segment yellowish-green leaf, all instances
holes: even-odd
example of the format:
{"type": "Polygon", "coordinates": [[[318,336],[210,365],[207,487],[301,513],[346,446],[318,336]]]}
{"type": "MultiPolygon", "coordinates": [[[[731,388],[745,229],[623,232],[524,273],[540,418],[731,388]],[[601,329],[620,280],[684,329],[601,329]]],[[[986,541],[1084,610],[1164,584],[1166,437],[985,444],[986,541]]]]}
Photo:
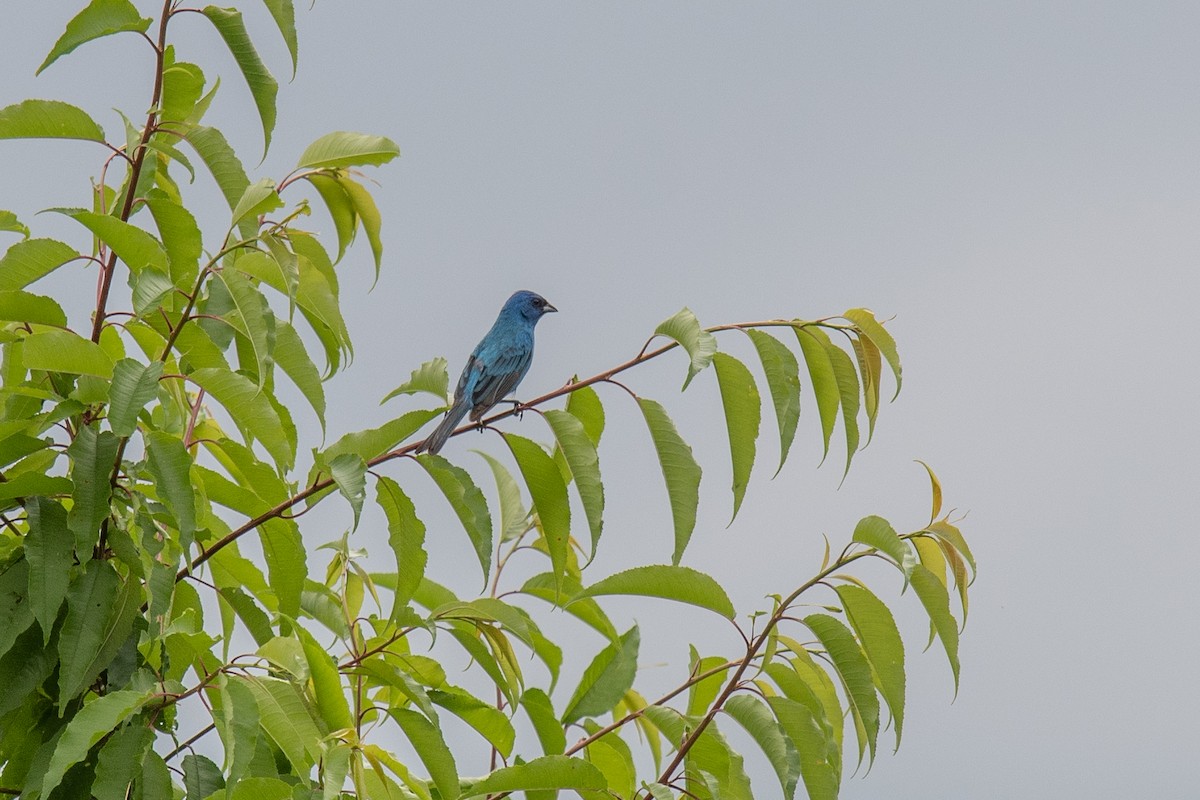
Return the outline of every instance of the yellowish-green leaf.
{"type": "Polygon", "coordinates": [[[456,797],[459,792],[459,779],[453,755],[446,743],[439,728],[418,712],[406,709],[392,708],[388,713],[399,726],[430,774],[432,780],[443,798],[456,797]]]}
{"type": "Polygon", "coordinates": [[[295,456],[294,445],[285,431],[283,419],[268,398],[266,389],[257,387],[252,381],[240,374],[219,368],[207,368],[194,371],[190,378],[223,406],[244,434],[261,442],[281,469],[291,469],[295,456]]]}
{"type": "Polygon", "coordinates": [[[337,131],[322,136],[307,147],[300,157],[297,168],[325,169],[369,165],[382,165],[400,155],[399,145],[385,137],[342,131],[337,131]]]}
{"type": "Polygon", "coordinates": [[[860,586],[843,584],[835,587],[848,621],[856,634],[871,666],[877,688],[889,707],[894,723],[897,750],[900,743],[903,728],[905,701],[905,676],[903,643],[891,612],[883,602],[871,592],[860,586]]]}
{"type": "Polygon", "coordinates": [[[418,588],[424,575],[428,555],[424,548],[426,529],[424,524],[416,515],[413,503],[394,480],[381,475],[377,480],[377,502],[385,512],[388,524],[389,542],[395,556],[397,565],[397,579],[392,620],[396,620],[401,610],[406,607],[418,588]]]}
{"type": "Polygon", "coordinates": [[[823,458],[828,455],[829,446],[840,403],[840,396],[837,379],[828,352],[828,347],[832,347],[827,335],[813,324],[794,328],[806,363],[814,395],[817,403],[824,443],[823,458]]]}
{"type": "Polygon", "coordinates": [[[825,614],[813,614],[804,618],[804,622],[822,643],[846,690],[852,714],[860,735],[859,747],[860,761],[865,750],[870,751],[870,761],[874,760],[880,720],[879,703],[869,663],[853,633],[840,620],[825,614]]]}
{"type": "Polygon", "coordinates": [[[558,469],[553,460],[540,445],[524,437],[505,432],[504,437],[515,459],[527,486],[544,535],[554,575],[561,576],[566,573],[567,553],[570,544],[570,507],[566,486],[558,469]]]}
{"type": "Polygon", "coordinates": [[[72,247],[56,240],[41,238],[35,238],[18,242],[11,246],[0,260],[0,290],[13,290],[20,289],[36,281],[70,261],[81,257],[79,253],[72,247]]]}
{"type": "MultiPolygon", "coordinates": [[[[583,421],[568,411],[551,409],[546,411],[543,415],[555,436],[560,452],[578,492],[588,523],[591,540],[591,555],[588,562],[596,555],[603,526],[604,500],[604,488],[601,480],[596,445],[588,433],[583,421]]],[[[601,415],[601,429],[603,424],[601,415]]]]}
{"type": "Polygon", "coordinates": [[[497,769],[483,779],[464,787],[462,799],[503,792],[565,789],[601,791],[607,788],[607,783],[602,773],[585,759],[556,755],[533,759],[523,764],[497,769]]]}
{"type": "Polygon", "coordinates": [[[24,239],[28,239],[30,233],[28,227],[23,224],[12,211],[0,210],[0,232],[11,232],[21,234],[24,239]]]}
{"type": "Polygon", "coordinates": [[[432,395],[443,403],[447,403],[449,379],[447,369],[448,361],[442,357],[437,357],[429,361],[425,362],[417,369],[412,371],[409,379],[387,394],[381,401],[381,405],[394,397],[401,395],[410,395],[424,392],[432,395]]]}
{"type": "Polygon", "coordinates": [[[891,335],[878,321],[874,313],[868,309],[862,308],[856,308],[844,312],[843,317],[854,323],[863,334],[869,338],[881,352],[891,368],[896,381],[896,391],[892,398],[899,394],[902,382],[902,369],[895,341],[891,335]]]}
{"type": "Polygon", "coordinates": [[[770,708],[755,696],[747,694],[737,694],[729,698],[723,710],[746,730],[763,751],[777,775],[785,798],[793,798],[800,776],[800,758],[793,742],[785,730],[776,720],[770,708]]]}
{"type": "Polygon", "coordinates": [[[65,30],[35,74],[39,74],[60,57],[71,52],[84,43],[106,36],[122,32],[146,32],[153,20],[141,17],[135,6],[128,0],[93,0],[68,23],[65,30]]]}
{"type": "Polygon", "coordinates": [[[944,582],[923,566],[917,564],[911,575],[911,583],[929,616],[934,629],[945,650],[953,673],[956,693],[958,688],[959,674],[958,642],[959,638],[958,627],[949,609],[949,596],[944,582]]]}
{"type": "Polygon", "coordinates": [[[150,234],[140,228],[109,215],[96,213],[82,209],[57,208],[49,210],[71,217],[87,228],[101,241],[108,245],[131,270],[138,272],[151,266],[165,275],[168,271],[168,257],[161,244],[150,234]]]}
{"type": "Polygon", "coordinates": [[[737,514],[745,495],[756,454],[756,444],[761,422],[761,399],[752,374],[740,360],[723,353],[713,353],[713,363],[717,376],[723,405],[731,452],[733,481],[732,490],[734,499],[732,520],[737,514]]]}
{"type": "Polygon", "coordinates": [[[338,174],[337,179],[339,184],[345,192],[353,206],[359,220],[367,237],[374,257],[375,269],[375,279],[377,282],[382,261],[382,243],[380,234],[382,222],[382,218],[373,198],[364,186],[344,174],[338,174]]]}
{"type": "Polygon", "coordinates": [[[67,324],[66,314],[58,303],[49,297],[37,295],[18,290],[0,290],[0,322],[18,322],[66,328],[67,324]]]}
{"type": "Polygon", "coordinates": [[[798,361],[790,349],[776,338],[762,331],[749,329],[745,331],[755,346],[761,360],[774,406],[780,439],[780,459],[776,474],[782,469],[794,440],[800,413],[800,386],[798,361]]]}

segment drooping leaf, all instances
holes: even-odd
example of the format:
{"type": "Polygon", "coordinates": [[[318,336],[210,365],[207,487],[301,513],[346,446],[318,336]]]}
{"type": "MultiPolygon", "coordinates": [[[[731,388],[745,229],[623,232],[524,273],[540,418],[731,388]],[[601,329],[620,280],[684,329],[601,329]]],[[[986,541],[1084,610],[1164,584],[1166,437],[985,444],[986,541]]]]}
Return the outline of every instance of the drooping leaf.
{"type": "Polygon", "coordinates": [[[637,658],[640,642],[640,633],[635,625],[617,641],[609,644],[598,653],[584,672],[580,682],[563,712],[562,722],[567,724],[585,717],[598,716],[611,710],[621,699],[632,685],[637,667],[637,658]]]}
{"type": "Polygon", "coordinates": [[[878,550],[891,558],[904,573],[907,579],[915,560],[911,546],[901,539],[887,520],[871,514],[859,521],[852,537],[853,541],[865,544],[878,550]]]}
{"type": "Polygon", "coordinates": [[[409,395],[423,392],[435,396],[442,404],[447,402],[449,379],[447,369],[447,360],[441,356],[423,363],[418,369],[412,371],[409,379],[387,394],[381,401],[381,405],[394,397],[405,394],[409,395]]]}
{"type": "MultiPolygon", "coordinates": [[[[583,421],[568,411],[551,409],[542,414],[552,430],[579,496],[587,519],[591,538],[591,558],[595,557],[603,527],[604,489],[600,475],[596,443],[589,436],[583,421]]],[[[601,430],[603,424],[601,415],[601,430]]]]}
{"type": "Polygon", "coordinates": [[[186,549],[191,545],[196,527],[195,505],[196,501],[191,474],[192,459],[183,442],[178,436],[159,431],[151,431],[145,435],[148,459],[148,469],[153,478],[158,499],[166,506],[177,522],[181,545],[186,549]]]}
{"type": "Polygon", "coordinates": [[[59,241],[45,238],[34,238],[15,243],[8,249],[0,260],[0,290],[14,290],[21,289],[53,271],[70,261],[82,257],[75,249],[59,241]]]}
{"type": "Polygon", "coordinates": [[[307,573],[307,556],[298,527],[294,521],[275,517],[266,521],[259,529],[260,539],[267,564],[270,586],[278,598],[280,612],[293,617],[299,614],[305,577],[307,573]]]}
{"type": "Polygon", "coordinates": [[[243,785],[242,780],[254,757],[259,737],[260,718],[258,704],[252,691],[242,680],[235,678],[224,679],[218,689],[221,702],[219,713],[215,712],[212,717],[218,733],[224,746],[225,758],[224,768],[230,785],[243,785]]]}
{"type": "MultiPolygon", "coordinates": [[[[630,747],[616,731],[612,731],[591,742],[585,749],[584,753],[587,760],[599,769],[605,777],[609,792],[616,797],[635,797],[636,777],[636,769],[630,747]]],[[[599,725],[593,722],[588,724],[586,729],[591,733],[598,732],[599,725]]]]}
{"type": "Polygon", "coordinates": [[[844,475],[848,473],[854,454],[857,452],[860,438],[857,420],[859,407],[860,387],[853,363],[846,352],[832,344],[826,336],[825,343],[837,383],[844,432],[846,437],[846,461],[844,475]]]}
{"type": "Polygon", "coordinates": [[[475,452],[487,461],[497,484],[497,491],[501,517],[500,522],[500,542],[504,543],[515,539],[531,528],[531,511],[524,506],[519,485],[509,470],[497,459],[482,451],[475,452]]]}
{"type": "Polygon", "coordinates": [[[583,759],[558,755],[533,759],[523,764],[497,769],[486,777],[464,788],[462,799],[503,792],[563,789],[586,790],[605,790],[607,786],[604,776],[596,767],[583,759]]]}
{"type": "Polygon", "coordinates": [[[491,517],[484,496],[466,471],[452,464],[441,456],[430,454],[423,454],[416,459],[438,486],[455,512],[474,546],[482,568],[484,581],[489,577],[493,542],[493,533],[491,517]]]}
{"type": "Polygon", "coordinates": [[[827,614],[813,614],[804,618],[803,622],[817,637],[825,648],[846,689],[852,714],[860,733],[859,751],[860,760],[865,749],[870,751],[870,761],[874,760],[879,724],[879,702],[872,677],[870,665],[853,633],[839,620],[827,614]]]}
{"type": "Polygon", "coordinates": [[[944,582],[922,565],[916,565],[911,575],[912,586],[930,618],[933,627],[945,650],[953,673],[956,693],[958,688],[959,674],[958,642],[959,636],[958,627],[949,609],[949,596],[944,582]]]}
{"type": "Polygon", "coordinates": [[[559,584],[551,573],[546,572],[530,577],[521,588],[521,592],[541,599],[565,610],[593,628],[612,642],[618,638],[617,630],[598,603],[591,599],[578,597],[578,592],[582,590],[577,579],[569,576],[559,584]]]}
{"type": "Polygon", "coordinates": [[[116,436],[108,431],[98,432],[95,424],[81,427],[67,451],[71,459],[71,474],[74,504],[68,518],[68,525],[75,535],[76,544],[81,556],[96,543],[97,534],[103,522],[110,515],[110,498],[112,490],[110,478],[119,444],[116,436]]]}
{"type": "Polygon", "coordinates": [[[840,403],[840,395],[835,372],[826,345],[829,341],[827,335],[813,324],[793,328],[805,359],[814,395],[816,399],[822,430],[824,446],[823,457],[828,455],[829,446],[840,403]]]}
{"type": "Polygon", "coordinates": [[[338,182],[352,203],[359,220],[367,237],[374,257],[375,269],[375,280],[378,280],[379,272],[382,262],[382,246],[381,233],[382,217],[372,197],[365,187],[344,174],[339,174],[337,178],[338,182]]]}
{"type": "Polygon", "coordinates": [[[366,494],[366,475],[367,465],[361,457],[355,454],[347,453],[335,457],[329,464],[330,474],[342,495],[350,505],[353,512],[354,520],[353,529],[357,529],[359,519],[366,494]]]}
{"type": "Polygon", "coordinates": [[[930,518],[931,523],[936,519],[942,508],[942,488],[940,482],[931,467],[923,461],[916,460],[926,471],[930,479],[931,485],[931,500],[932,508],[930,518]]]}
{"type": "Polygon", "coordinates": [[[566,411],[578,418],[583,425],[588,437],[597,448],[605,427],[605,414],[603,406],[597,393],[591,386],[585,386],[574,390],[568,395],[566,411]]]}
{"type": "Polygon", "coordinates": [[[349,195],[337,180],[326,173],[308,173],[304,177],[318,192],[329,212],[337,235],[338,247],[335,261],[340,261],[355,235],[357,224],[357,213],[349,195]]]}
{"type": "Polygon", "coordinates": [[[544,535],[554,575],[559,576],[565,574],[570,535],[570,509],[566,486],[558,469],[553,460],[540,445],[524,437],[505,432],[504,438],[514,456],[528,489],[544,535]]]}
{"type": "Polygon", "coordinates": [[[43,632],[43,643],[48,644],[58,612],[67,593],[75,540],[67,526],[67,513],[59,503],[44,497],[34,497],[27,500],[28,533],[25,538],[24,551],[28,566],[28,593],[24,599],[43,632]]]}
{"type": "Polygon", "coordinates": [[[281,469],[288,469],[294,464],[295,452],[294,445],[284,428],[284,423],[274,405],[269,401],[265,388],[260,388],[241,374],[218,368],[197,369],[189,377],[222,405],[243,432],[261,442],[281,469]]]}
{"type": "Polygon", "coordinates": [[[291,59],[294,79],[297,64],[298,44],[293,0],[263,0],[268,10],[277,25],[286,45],[291,59]]]}
{"type": "Polygon", "coordinates": [[[678,564],[689,542],[695,526],[701,476],[701,468],[693,456],[691,448],[681,437],[663,407],[655,401],[644,398],[637,399],[651,434],[667,486],[674,526],[674,550],[671,563],[678,564]]]}
{"type": "Polygon", "coordinates": [[[324,169],[370,165],[382,165],[400,155],[399,146],[389,138],[353,132],[338,131],[324,135],[309,145],[301,155],[297,165],[298,168],[324,169]]]}
{"type": "Polygon", "coordinates": [[[394,480],[380,475],[376,482],[377,502],[384,510],[388,521],[389,543],[395,555],[397,566],[397,580],[392,620],[396,620],[400,610],[407,606],[419,586],[424,574],[428,556],[424,548],[426,527],[416,515],[413,503],[394,480]]]}
{"type": "Polygon", "coordinates": [[[60,664],[58,705],[61,713],[68,703],[86,689],[109,663],[129,637],[142,600],[139,581],[134,579],[122,581],[109,561],[92,560],[68,590],[67,601],[68,608],[58,642],[60,664]]]}
{"type": "Polygon", "coordinates": [[[250,182],[240,160],[221,131],[213,127],[195,126],[189,131],[186,140],[195,150],[212,174],[231,211],[236,207],[250,182]]]}
{"type": "Polygon", "coordinates": [[[120,690],[103,696],[87,704],[74,715],[58,740],[40,784],[41,797],[47,797],[59,785],[70,768],[84,759],[92,747],[124,720],[130,717],[152,697],[152,691],[120,690]]]}
{"type": "Polygon", "coordinates": [[[30,335],[23,340],[22,354],[24,365],[29,370],[39,369],[51,372],[62,372],[111,378],[114,362],[100,346],[70,331],[64,330],[51,330],[30,335]]]}
{"type": "MultiPolygon", "coordinates": [[[[166,123],[187,121],[195,109],[203,94],[205,79],[203,72],[197,65],[184,62],[175,62],[172,58],[168,63],[164,63],[160,121],[166,123]]],[[[161,140],[163,136],[155,136],[150,141],[161,140]]],[[[167,125],[166,128],[173,130],[175,126],[167,125]]]]}
{"type": "Polygon", "coordinates": [[[456,715],[479,733],[507,759],[511,754],[515,738],[515,732],[505,713],[460,689],[446,685],[439,689],[430,689],[428,695],[432,702],[456,715]]]}
{"type": "Polygon", "coordinates": [[[29,138],[55,138],[74,139],[104,142],[104,133],[100,126],[82,109],[64,102],[52,100],[30,99],[0,109],[0,139],[29,138]]]}
{"type": "Polygon", "coordinates": [[[716,338],[702,328],[694,313],[686,307],[679,312],[659,325],[655,330],[655,334],[667,336],[679,344],[688,354],[690,358],[689,370],[683,385],[684,391],[696,375],[711,363],[713,354],[717,351],[716,338]]]}
{"type": "Polygon", "coordinates": [[[22,223],[13,212],[5,210],[0,210],[0,232],[11,232],[21,234],[24,239],[28,239],[30,233],[28,227],[22,223]]]}
{"type": "Polygon", "coordinates": [[[761,399],[752,374],[741,361],[724,353],[713,353],[713,363],[718,379],[729,439],[732,462],[734,506],[733,515],[735,519],[745,494],[756,454],[756,443],[761,423],[761,399]]]}
{"type": "Polygon", "coordinates": [[[289,377],[312,407],[324,433],[326,424],[325,418],[326,400],[323,385],[320,374],[308,353],[300,336],[290,324],[282,320],[275,320],[275,343],[273,354],[275,364],[289,377]]]}
{"type": "Polygon", "coordinates": [[[84,43],[119,32],[146,32],[153,20],[141,17],[136,8],[129,0],[93,0],[68,23],[65,30],[34,75],[39,74],[60,57],[71,52],[84,43]]]}
{"type": "Polygon", "coordinates": [[[353,728],[353,719],[336,662],[329,652],[319,644],[310,632],[298,625],[296,632],[303,647],[318,712],[329,730],[353,728]]]}
{"type": "Polygon", "coordinates": [[[297,688],[291,682],[269,677],[250,677],[231,679],[250,689],[258,706],[259,718],[262,729],[278,747],[301,775],[307,775],[311,767],[320,757],[320,742],[322,734],[297,688]]]}
{"type": "Polygon", "coordinates": [[[864,308],[857,308],[846,311],[843,316],[857,326],[862,333],[868,337],[882,353],[892,370],[896,381],[896,390],[893,399],[899,394],[902,382],[902,369],[895,341],[891,335],[877,320],[873,312],[864,308]]]}
{"type": "Polygon", "coordinates": [[[440,730],[424,716],[412,710],[392,708],[388,713],[399,726],[425,766],[442,797],[455,797],[459,792],[459,778],[453,754],[443,738],[440,730]]]}
{"type": "Polygon", "coordinates": [[[650,565],[625,570],[598,581],[577,594],[575,599],[607,595],[626,595],[656,597],[692,605],[712,611],[732,621],[736,613],[733,605],[723,588],[710,576],[688,567],[665,565],[650,565]]]}
{"type": "Polygon", "coordinates": [[[779,779],[784,797],[789,799],[793,797],[800,777],[801,758],[785,729],[778,723],[769,707],[756,697],[748,694],[734,694],[726,703],[723,710],[746,730],[763,751],[779,779]]]}
{"type": "Polygon", "coordinates": [[[895,726],[896,748],[899,747],[903,727],[905,700],[905,676],[903,643],[891,612],[885,604],[871,592],[860,586],[843,584],[835,587],[847,618],[858,638],[870,664],[879,691],[890,709],[895,726]]]}
{"type": "Polygon", "coordinates": [[[125,800],[130,794],[133,781],[141,776],[141,763],[154,738],[154,730],[148,726],[134,723],[127,725],[112,735],[99,752],[96,769],[96,779],[91,788],[91,794],[98,800],[125,800]]]}
{"type": "Polygon", "coordinates": [[[156,362],[146,365],[132,359],[123,359],[114,365],[112,381],[110,389],[110,402],[108,416],[109,425],[115,435],[125,438],[131,436],[136,429],[138,415],[144,407],[157,397],[158,382],[162,374],[163,366],[162,362],[156,362]]]}
{"type": "Polygon", "coordinates": [[[246,81],[258,110],[264,134],[264,156],[270,145],[276,118],[276,98],[279,85],[260,58],[246,29],[241,12],[231,8],[221,8],[211,5],[202,9],[202,13],[209,19],[227,45],[246,81]]]}
{"type": "Polygon", "coordinates": [[[189,797],[205,798],[225,787],[225,782],[221,769],[211,759],[194,753],[184,756],[181,764],[184,772],[184,783],[189,797]]]}
{"type": "Polygon", "coordinates": [[[530,688],[525,691],[521,698],[521,706],[529,717],[545,755],[560,755],[566,750],[566,737],[562,725],[554,711],[550,698],[539,688],[530,688]]]}
{"type": "Polygon", "coordinates": [[[788,734],[799,756],[801,773],[808,796],[812,800],[837,800],[840,780],[840,771],[831,761],[827,741],[819,723],[810,709],[801,703],[786,697],[767,697],[768,703],[782,727],[788,734]]]}
{"type": "Polygon", "coordinates": [[[951,546],[964,558],[971,568],[972,576],[976,570],[976,564],[975,559],[966,541],[957,527],[944,519],[931,522],[926,529],[940,540],[951,546]]]}
{"type": "Polygon", "coordinates": [[[794,440],[800,413],[800,386],[798,361],[790,349],[776,338],[762,331],[747,328],[746,332],[753,343],[761,360],[774,406],[780,439],[780,461],[775,475],[782,469],[794,440]]]}

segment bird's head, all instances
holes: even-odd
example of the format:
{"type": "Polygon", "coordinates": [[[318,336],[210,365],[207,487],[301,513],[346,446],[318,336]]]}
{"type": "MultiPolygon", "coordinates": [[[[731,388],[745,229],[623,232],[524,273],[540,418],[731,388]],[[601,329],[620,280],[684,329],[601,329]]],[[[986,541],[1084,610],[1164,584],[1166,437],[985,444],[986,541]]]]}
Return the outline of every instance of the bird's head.
{"type": "Polygon", "coordinates": [[[531,322],[536,322],[544,314],[558,310],[542,297],[534,292],[526,290],[521,290],[513,294],[505,304],[503,312],[518,314],[531,322]]]}

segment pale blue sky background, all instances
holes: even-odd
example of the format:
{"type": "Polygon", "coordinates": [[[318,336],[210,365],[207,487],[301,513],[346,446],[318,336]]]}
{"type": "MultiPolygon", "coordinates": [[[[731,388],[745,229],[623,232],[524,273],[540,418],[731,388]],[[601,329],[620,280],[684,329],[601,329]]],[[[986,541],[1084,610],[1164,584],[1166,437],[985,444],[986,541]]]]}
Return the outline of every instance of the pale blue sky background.
{"type": "MultiPolygon", "coordinates": [[[[878,512],[904,531],[923,524],[929,505],[919,457],[937,469],[980,561],[957,701],[940,651],[919,652],[925,632],[913,597],[898,600],[909,651],[909,706],[903,747],[845,785],[844,798],[1182,798],[1194,795],[1198,587],[1195,507],[1200,491],[1196,315],[1200,203],[1200,7],[1190,3],[820,4],[607,3],[399,4],[380,0],[300,9],[301,67],[295,83],[283,86],[274,148],[258,174],[282,177],[308,142],[332,128],[390,135],[404,156],[378,173],[387,263],[373,293],[365,246],[347,257],[343,295],[358,353],[352,369],[329,386],[331,436],[380,422],[405,406],[376,402],[424,359],[446,354],[454,374],[513,288],[537,289],[562,310],[540,326],[538,357],[522,391],[531,396],[630,357],[656,323],[688,304],[706,324],[783,316],[819,317],[866,305],[892,320],[905,366],[905,388],[839,491],[839,449],[819,472],[816,424],[808,400],[791,463],[773,483],[774,423],[765,418],[760,460],[741,516],[730,529],[725,437],[711,375],[679,397],[682,362],[658,363],[629,379],[639,391],[666,403],[706,468],[700,524],[685,563],[718,576],[745,612],[810,575],[819,563],[822,533],[845,542],[859,516],[878,512]]],[[[118,70],[151,54],[132,37],[87,46],[34,81],[32,73],[79,3],[6,3],[11,28],[0,51],[0,106],[34,95],[72,100],[118,131],[113,105],[140,117],[150,86],[109,86],[118,70]]],[[[647,439],[628,401],[606,393],[611,423],[601,454],[611,509],[594,575],[671,555],[666,500],[647,439]]],[[[36,209],[81,203],[101,153],[78,144],[0,146],[5,165],[0,205],[55,236],[77,234],[36,209]]],[[[645,693],[670,689],[686,668],[686,644],[732,654],[736,641],[699,613],[629,604],[620,613],[642,624],[645,693]]],[[[252,171],[262,143],[250,97],[203,18],[189,15],[174,29],[181,55],[224,77],[211,120],[227,130],[252,171]]],[[[467,593],[477,586],[477,565],[456,525],[431,496],[421,510],[431,528],[431,575],[467,593]]],[[[287,60],[262,7],[246,4],[253,32],[275,74],[287,78],[287,60]]],[[[350,514],[333,504],[305,533],[313,543],[337,536],[350,514]]],[[[467,448],[497,444],[485,437],[451,442],[445,453],[488,478],[467,448]]],[[[760,757],[749,756],[761,798],[779,792],[760,757]]],[[[194,190],[222,217],[224,206],[205,175],[194,190]]],[[[82,320],[95,276],[74,274],[57,283],[79,282],[82,320]]],[[[579,633],[574,664],[589,658],[601,642],[579,633]]],[[[359,537],[378,551],[378,521],[369,518],[359,537]]],[[[876,585],[891,600],[896,584],[882,572],[876,585]]],[[[740,340],[721,339],[735,354],[750,355],[740,340]]],[[[518,430],[546,438],[529,416],[518,430]]],[[[417,487],[411,467],[389,472],[417,487]]],[[[315,422],[299,413],[314,446],[315,422]]]]}

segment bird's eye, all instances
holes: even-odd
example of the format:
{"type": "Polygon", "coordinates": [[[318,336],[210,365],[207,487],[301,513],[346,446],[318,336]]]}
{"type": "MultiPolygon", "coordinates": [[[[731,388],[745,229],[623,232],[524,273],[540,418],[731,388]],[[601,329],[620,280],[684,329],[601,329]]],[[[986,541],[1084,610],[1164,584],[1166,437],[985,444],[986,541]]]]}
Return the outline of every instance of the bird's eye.
{"type": "Polygon", "coordinates": [[[544,299],[538,298],[533,300],[534,305],[538,307],[542,307],[545,303],[544,299]]]}

